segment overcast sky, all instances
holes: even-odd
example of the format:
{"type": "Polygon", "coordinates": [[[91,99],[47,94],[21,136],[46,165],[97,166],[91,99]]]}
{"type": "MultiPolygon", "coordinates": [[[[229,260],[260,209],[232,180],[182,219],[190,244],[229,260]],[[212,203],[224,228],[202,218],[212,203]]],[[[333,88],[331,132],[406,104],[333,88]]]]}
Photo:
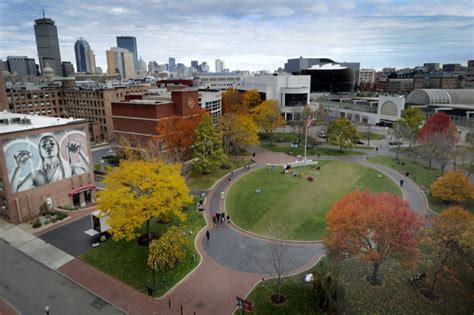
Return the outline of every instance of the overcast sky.
{"type": "Polygon", "coordinates": [[[10,55],[26,55],[38,59],[33,27],[34,19],[42,17],[42,9],[55,21],[58,29],[62,60],[75,62],[73,45],[78,37],[84,37],[95,52],[97,65],[106,70],[105,50],[116,45],[116,35],[128,35],[137,37],[138,55],[146,61],[154,60],[160,63],[168,63],[168,57],[176,57],[177,61],[189,66],[191,60],[206,61],[214,71],[214,59],[224,59],[226,67],[232,70],[274,70],[283,66],[288,58],[307,57],[326,57],[338,61],[360,62],[363,68],[399,67],[420,65],[426,62],[455,63],[466,64],[468,59],[474,59],[474,0],[435,1],[421,0],[287,0],[242,0],[238,1],[212,0],[187,1],[183,0],[109,0],[103,1],[81,0],[0,0],[0,60],[10,55]]]}

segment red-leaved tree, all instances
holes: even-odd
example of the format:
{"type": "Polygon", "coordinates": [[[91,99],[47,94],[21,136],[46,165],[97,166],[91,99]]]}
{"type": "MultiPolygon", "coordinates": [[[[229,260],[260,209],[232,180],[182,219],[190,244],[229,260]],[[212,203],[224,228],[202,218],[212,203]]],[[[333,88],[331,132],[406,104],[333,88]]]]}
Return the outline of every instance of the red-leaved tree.
{"type": "Polygon", "coordinates": [[[205,110],[199,108],[193,110],[186,116],[172,116],[168,118],[160,120],[157,129],[159,136],[157,136],[155,140],[162,141],[166,147],[172,160],[177,161],[182,161],[184,157],[185,157],[194,141],[195,135],[195,131],[202,119],[207,113],[205,110]]]}
{"type": "Polygon", "coordinates": [[[390,257],[396,258],[406,267],[414,267],[420,254],[417,245],[420,230],[424,224],[422,218],[409,209],[407,202],[394,194],[386,193],[373,193],[355,190],[342,198],[331,208],[326,217],[327,221],[327,230],[323,241],[330,257],[341,259],[351,256],[356,256],[360,259],[373,264],[373,273],[368,279],[372,285],[377,285],[381,282],[378,278],[378,271],[381,264],[390,257]]]}
{"type": "Polygon", "coordinates": [[[418,140],[422,143],[426,141],[428,137],[437,132],[444,133],[448,132],[449,128],[451,122],[449,116],[443,112],[439,112],[429,118],[420,130],[418,136],[418,140]]]}

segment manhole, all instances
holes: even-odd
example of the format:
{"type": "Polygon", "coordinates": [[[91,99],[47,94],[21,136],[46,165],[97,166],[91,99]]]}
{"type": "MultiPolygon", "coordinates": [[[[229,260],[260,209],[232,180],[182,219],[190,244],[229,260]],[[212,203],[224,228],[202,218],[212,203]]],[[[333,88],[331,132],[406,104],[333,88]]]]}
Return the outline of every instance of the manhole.
{"type": "Polygon", "coordinates": [[[201,309],[204,307],[204,303],[200,302],[196,304],[196,308],[201,309]]]}
{"type": "Polygon", "coordinates": [[[90,305],[95,308],[95,309],[100,310],[109,304],[105,301],[97,297],[98,298],[94,299],[91,303],[88,304],[90,305]]]}

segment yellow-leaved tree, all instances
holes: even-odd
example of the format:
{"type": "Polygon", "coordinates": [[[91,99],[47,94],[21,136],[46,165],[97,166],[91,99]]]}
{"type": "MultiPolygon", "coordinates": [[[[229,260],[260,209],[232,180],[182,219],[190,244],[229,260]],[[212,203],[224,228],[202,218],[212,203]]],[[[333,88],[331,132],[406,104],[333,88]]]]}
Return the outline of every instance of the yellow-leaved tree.
{"type": "Polygon", "coordinates": [[[137,229],[146,223],[148,240],[151,238],[149,226],[150,220],[157,217],[174,215],[182,221],[186,220],[186,216],[182,212],[182,208],[192,200],[184,178],[180,174],[181,164],[167,164],[161,160],[150,162],[139,160],[126,161],[121,162],[119,167],[112,169],[103,182],[108,188],[98,193],[98,208],[102,210],[104,214],[108,216],[107,222],[110,226],[110,232],[114,240],[133,240],[137,235],[137,229]]]}
{"type": "Polygon", "coordinates": [[[474,186],[466,176],[460,171],[450,171],[443,176],[439,178],[431,184],[432,195],[435,197],[447,202],[455,204],[461,204],[469,201],[474,199],[474,186]]]}
{"type": "Polygon", "coordinates": [[[157,240],[151,241],[149,245],[149,254],[147,262],[148,266],[154,271],[158,270],[164,270],[168,268],[171,268],[186,257],[186,248],[185,250],[186,240],[185,233],[182,228],[174,226],[169,228],[163,236],[157,240]]]}
{"type": "Polygon", "coordinates": [[[246,114],[225,113],[221,118],[221,129],[224,136],[224,152],[227,153],[233,148],[236,149],[242,146],[249,145],[254,145],[259,143],[258,135],[257,134],[258,128],[256,124],[250,115],[246,114]]]}
{"type": "Polygon", "coordinates": [[[277,127],[284,126],[285,122],[281,115],[280,109],[277,100],[266,100],[256,107],[251,110],[254,119],[258,126],[263,129],[269,134],[270,140],[270,144],[273,144],[273,135],[274,131],[277,127]]]}

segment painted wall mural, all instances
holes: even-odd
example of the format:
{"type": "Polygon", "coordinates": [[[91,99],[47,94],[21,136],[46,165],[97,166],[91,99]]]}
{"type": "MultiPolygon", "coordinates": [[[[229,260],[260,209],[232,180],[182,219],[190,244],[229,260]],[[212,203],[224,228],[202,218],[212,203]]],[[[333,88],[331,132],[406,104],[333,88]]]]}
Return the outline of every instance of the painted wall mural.
{"type": "Polygon", "coordinates": [[[87,149],[86,134],[84,128],[70,130],[51,133],[46,133],[4,141],[3,147],[9,178],[10,186],[13,193],[19,192],[72,177],[73,176],[89,172],[89,159],[87,149]]]}

